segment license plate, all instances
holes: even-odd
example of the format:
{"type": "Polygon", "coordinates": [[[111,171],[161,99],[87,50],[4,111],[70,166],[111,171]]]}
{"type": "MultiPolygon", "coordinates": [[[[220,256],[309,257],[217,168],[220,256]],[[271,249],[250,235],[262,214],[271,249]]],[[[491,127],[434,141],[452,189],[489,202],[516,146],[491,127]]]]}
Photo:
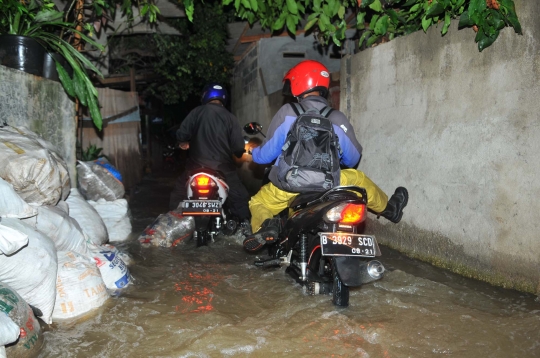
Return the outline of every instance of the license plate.
{"type": "Polygon", "coordinates": [[[187,200],[183,202],[183,215],[221,215],[221,202],[218,200],[187,200]]]}
{"type": "Polygon", "coordinates": [[[329,256],[349,256],[372,257],[380,255],[380,251],[378,245],[374,236],[360,234],[338,233],[319,233],[320,237],[322,255],[329,256]]]}

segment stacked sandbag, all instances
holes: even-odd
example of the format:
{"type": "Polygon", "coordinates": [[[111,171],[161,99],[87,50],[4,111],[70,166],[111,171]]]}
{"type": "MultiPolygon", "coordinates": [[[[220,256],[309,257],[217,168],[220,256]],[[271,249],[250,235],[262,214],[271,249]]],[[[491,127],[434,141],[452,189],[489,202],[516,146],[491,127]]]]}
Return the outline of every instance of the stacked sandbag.
{"type": "Polygon", "coordinates": [[[147,227],[145,229],[138,239],[143,246],[155,246],[168,247],[175,246],[187,239],[191,237],[195,229],[195,224],[193,216],[185,216],[175,211],[171,211],[160,215],[147,227]]]}
{"type": "Polygon", "coordinates": [[[9,227],[2,224],[2,220],[0,217],[0,255],[12,255],[28,244],[29,240],[27,235],[9,227]]]}
{"type": "Polygon", "coordinates": [[[93,206],[87,202],[78,189],[72,188],[66,202],[69,207],[69,216],[75,219],[79,224],[84,232],[93,244],[100,245],[107,243],[109,241],[109,237],[106,226],[99,214],[93,206]]]}
{"type": "MultiPolygon", "coordinates": [[[[18,325],[14,323],[12,319],[4,312],[0,311],[0,357],[6,356],[5,349],[4,345],[10,344],[16,341],[19,337],[20,333],[20,329],[18,325]]],[[[0,299],[0,301],[3,304],[1,305],[8,304],[0,299]]]]}
{"type": "Polygon", "coordinates": [[[36,215],[37,213],[36,209],[31,206],[27,203],[16,193],[11,184],[0,178],[0,217],[22,218],[26,218],[31,217],[36,215]]]}
{"type": "Polygon", "coordinates": [[[37,230],[46,235],[54,242],[55,246],[58,251],[74,251],[83,255],[89,256],[90,252],[88,248],[88,238],[83,232],[77,221],[71,217],[64,211],[58,207],[54,206],[41,206],[37,208],[38,214],[36,217],[29,220],[37,230]]]}
{"type": "Polygon", "coordinates": [[[107,288],[114,291],[126,287],[130,281],[130,274],[127,266],[119,254],[118,250],[113,245],[104,245],[100,246],[91,246],[90,249],[92,254],[91,256],[99,269],[105,284],[107,288]]]}
{"type": "Polygon", "coordinates": [[[100,272],[93,260],[89,258],[72,251],[58,251],[58,258],[57,294],[52,317],[55,321],[69,319],[82,316],[102,306],[109,297],[106,286],[103,280],[100,272]]]}
{"type": "Polygon", "coordinates": [[[122,242],[127,240],[130,236],[132,230],[131,217],[128,204],[125,199],[119,199],[112,201],[108,201],[102,198],[96,201],[88,200],[88,202],[97,212],[102,219],[107,229],[110,242],[122,242]]]}
{"type": "Polygon", "coordinates": [[[66,198],[69,193],[70,183],[66,164],[50,144],[42,139],[38,139],[37,135],[24,128],[17,128],[9,126],[0,127],[0,141],[4,145],[0,145],[0,177],[11,184],[14,189],[25,202],[40,205],[54,205],[60,200],[66,198]]]}
{"type": "Polygon", "coordinates": [[[41,337],[41,327],[32,310],[23,297],[14,288],[0,280],[0,317],[0,346],[2,346],[2,329],[10,329],[9,341],[15,336],[16,338],[10,342],[5,343],[7,356],[12,357],[27,357],[34,356],[40,347],[41,337]],[[3,322],[5,314],[9,318],[8,327],[3,322]]]}
{"type": "Polygon", "coordinates": [[[52,323],[51,316],[54,305],[56,294],[57,256],[56,249],[51,239],[33,228],[17,219],[3,218],[1,222],[2,225],[17,231],[28,238],[28,244],[11,255],[0,254],[0,281],[8,285],[24,298],[27,303],[39,309],[42,313],[42,319],[47,323],[52,323]]]}
{"type": "Polygon", "coordinates": [[[122,179],[120,174],[104,157],[97,160],[84,162],[79,160],[77,165],[78,181],[78,186],[81,193],[87,200],[95,200],[104,199],[108,201],[112,201],[123,198],[125,193],[125,189],[121,181],[122,179]]]}

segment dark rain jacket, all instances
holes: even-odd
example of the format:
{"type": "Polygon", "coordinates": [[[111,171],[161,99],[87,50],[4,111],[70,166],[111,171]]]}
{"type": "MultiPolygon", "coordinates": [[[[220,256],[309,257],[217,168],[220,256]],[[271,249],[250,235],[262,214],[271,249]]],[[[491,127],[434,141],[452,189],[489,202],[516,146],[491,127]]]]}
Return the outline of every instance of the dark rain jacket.
{"type": "MultiPolygon", "coordinates": [[[[277,178],[278,169],[277,164],[288,133],[292,125],[297,117],[290,104],[284,104],[273,118],[268,129],[267,135],[262,145],[252,150],[252,156],[254,161],[259,164],[269,164],[276,160],[270,172],[269,177],[271,182],[280,189],[284,190],[277,178]]],[[[347,168],[355,168],[361,158],[362,148],[356,137],[352,126],[344,114],[337,110],[331,112],[329,119],[333,124],[334,130],[339,139],[342,155],[339,162],[347,168]]],[[[316,108],[319,110],[328,105],[328,101],[324,98],[319,96],[309,96],[300,101],[304,109],[316,108]]]]}
{"type": "Polygon", "coordinates": [[[220,104],[208,103],[208,104],[197,107],[191,111],[181,124],[176,134],[178,142],[189,142],[189,158],[191,167],[201,166],[224,172],[229,172],[237,170],[232,155],[241,157],[244,152],[244,140],[242,134],[242,130],[236,117],[220,104]]]}

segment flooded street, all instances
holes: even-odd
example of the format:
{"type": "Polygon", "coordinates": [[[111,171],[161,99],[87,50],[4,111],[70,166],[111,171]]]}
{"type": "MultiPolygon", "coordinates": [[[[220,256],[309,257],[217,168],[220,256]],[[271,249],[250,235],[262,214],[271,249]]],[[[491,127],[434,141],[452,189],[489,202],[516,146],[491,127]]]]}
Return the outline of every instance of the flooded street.
{"type": "Polygon", "coordinates": [[[134,281],[117,297],[109,299],[107,303],[88,317],[72,323],[56,323],[44,329],[44,342],[39,357],[260,357],[276,356],[307,357],[427,357],[442,356],[465,357],[540,357],[540,304],[535,296],[505,290],[467,279],[410,259],[383,247],[381,260],[388,270],[382,280],[351,291],[350,306],[344,309],[334,308],[330,296],[309,296],[281,269],[264,270],[253,266],[254,256],[245,252],[234,237],[220,238],[209,247],[196,248],[193,241],[185,242],[175,248],[143,248],[135,241],[139,233],[160,214],[167,211],[168,196],[173,184],[170,178],[157,177],[143,181],[131,204],[133,218],[134,241],[117,247],[133,256],[134,263],[129,267],[134,281]]]}

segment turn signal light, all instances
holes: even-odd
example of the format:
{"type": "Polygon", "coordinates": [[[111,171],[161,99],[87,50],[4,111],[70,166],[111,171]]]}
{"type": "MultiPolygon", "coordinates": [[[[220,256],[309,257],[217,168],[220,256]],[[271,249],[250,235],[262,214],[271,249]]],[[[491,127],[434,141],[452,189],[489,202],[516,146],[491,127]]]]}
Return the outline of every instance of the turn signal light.
{"type": "Polygon", "coordinates": [[[329,222],[352,225],[356,225],[364,220],[366,216],[366,208],[364,204],[358,204],[344,203],[334,207],[328,211],[325,215],[325,220],[329,222]]]}

